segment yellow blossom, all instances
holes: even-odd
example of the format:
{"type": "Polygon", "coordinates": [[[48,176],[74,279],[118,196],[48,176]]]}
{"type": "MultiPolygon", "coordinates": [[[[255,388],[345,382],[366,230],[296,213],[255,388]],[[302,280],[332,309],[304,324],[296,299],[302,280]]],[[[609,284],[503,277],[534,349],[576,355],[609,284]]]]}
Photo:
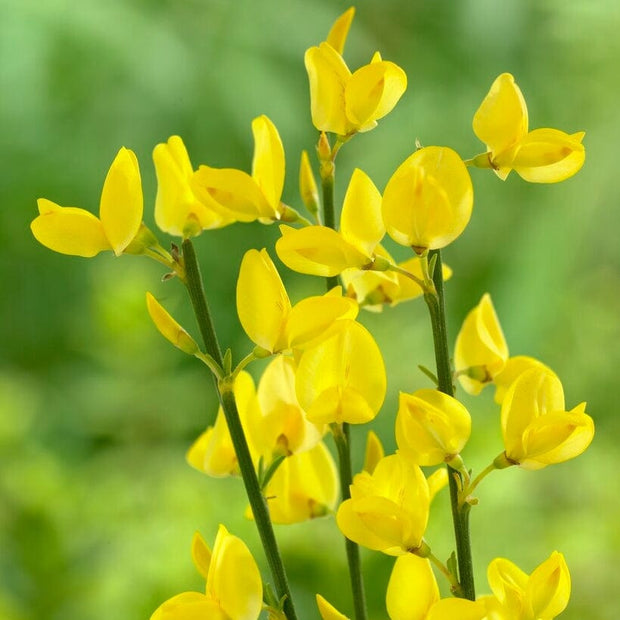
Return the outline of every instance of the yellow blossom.
{"type": "Polygon", "coordinates": [[[319,610],[322,620],[349,620],[349,618],[341,613],[323,597],[317,593],[316,598],[317,606],[319,610]]]}
{"type": "Polygon", "coordinates": [[[497,558],[490,563],[487,573],[489,584],[494,595],[481,597],[480,602],[486,606],[490,619],[529,620],[551,620],[562,613],[568,604],[571,588],[570,574],[562,553],[555,551],[529,575],[507,559],[497,558]]]}
{"type": "Polygon", "coordinates": [[[272,521],[279,524],[292,524],[327,515],[335,509],[339,493],[339,482],[337,469],[332,456],[323,442],[319,442],[312,449],[291,455],[282,462],[265,488],[264,494],[268,502],[270,516],[272,521]]]}
{"type": "Polygon", "coordinates": [[[213,620],[258,620],[262,607],[262,580],[256,563],[245,543],[237,537],[230,534],[224,526],[220,525],[212,552],[197,532],[192,542],[192,557],[198,571],[206,580],[205,593],[193,592],[185,592],[175,596],[163,603],[151,616],[150,620],[186,620],[202,618],[209,618],[213,620]]]}
{"type": "Polygon", "coordinates": [[[341,55],[354,12],[350,9],[336,21],[329,34],[327,41],[307,50],[305,56],[305,63],[310,85],[311,109],[313,125],[320,131],[336,133],[341,136],[349,136],[357,132],[367,131],[377,126],[377,121],[392,110],[406,89],[407,83],[406,73],[394,63],[382,60],[380,55],[377,51],[369,64],[363,66],[352,74],[341,55]]]}
{"type": "Polygon", "coordinates": [[[478,394],[503,369],[508,357],[508,349],[503,332],[489,294],[485,293],[478,305],[469,312],[456,339],[454,358],[455,362],[455,369],[462,387],[470,394],[478,394]]]}
{"type": "Polygon", "coordinates": [[[368,176],[361,169],[355,169],[347,189],[342,207],[340,233],[325,226],[309,226],[298,230],[284,225],[280,227],[282,237],[276,242],[276,251],[280,259],[290,268],[301,273],[323,276],[334,276],[351,267],[371,267],[375,258],[375,250],[386,232],[381,216],[381,194],[368,176]]]}
{"type": "Polygon", "coordinates": [[[308,420],[317,424],[346,422],[356,424],[368,422],[376,416],[385,398],[386,386],[386,376],[382,355],[372,336],[363,326],[350,319],[342,319],[334,323],[333,327],[320,343],[304,351],[298,365],[296,384],[296,391],[300,403],[306,412],[308,420]]]}
{"type": "Polygon", "coordinates": [[[238,315],[242,326],[249,338],[261,348],[271,353],[276,353],[290,348],[297,349],[309,346],[324,336],[333,322],[341,318],[355,318],[359,309],[354,301],[343,297],[339,287],[322,296],[311,297],[301,301],[293,307],[276,268],[266,250],[250,250],[244,255],[240,269],[236,294],[238,315]]]}
{"type": "Polygon", "coordinates": [[[283,146],[278,132],[275,126],[267,116],[263,115],[253,119],[252,126],[255,146],[251,175],[236,169],[219,169],[201,165],[191,180],[191,186],[200,200],[218,210],[223,218],[244,222],[250,222],[258,219],[267,222],[281,219],[285,209],[280,200],[283,188],[285,173],[285,159],[283,146]]]}
{"type": "Polygon", "coordinates": [[[431,146],[419,149],[403,162],[389,180],[383,195],[382,211],[388,234],[399,244],[411,247],[418,253],[428,249],[439,249],[449,244],[461,234],[469,221],[473,205],[473,190],[471,180],[465,165],[457,153],[448,147],[431,146]]]}
{"type": "Polygon", "coordinates": [[[407,554],[396,559],[389,581],[386,597],[386,606],[390,620],[484,620],[486,616],[486,610],[483,603],[459,598],[440,599],[439,589],[432,569],[429,560],[411,554],[407,554]]]}
{"type": "Polygon", "coordinates": [[[471,430],[471,417],[464,405],[454,398],[435,389],[421,389],[412,394],[400,393],[398,410],[395,427],[396,440],[400,451],[416,463],[423,466],[430,466],[449,461],[459,455],[469,438],[471,430]]]}
{"type": "Polygon", "coordinates": [[[261,415],[248,431],[257,445],[261,447],[261,451],[269,463],[273,457],[281,454],[287,456],[312,449],[320,440],[324,431],[307,420],[305,414],[298,401],[295,391],[296,364],[291,357],[278,356],[271,361],[260,378],[257,393],[258,402],[261,415]]]}
{"type": "Polygon", "coordinates": [[[501,410],[501,425],[505,448],[505,455],[495,462],[499,467],[517,464],[526,469],[539,469],[551,464],[562,462],[580,455],[592,441],[594,433],[594,424],[592,418],[585,413],[585,402],[570,411],[565,411],[564,395],[562,385],[557,376],[544,369],[535,367],[522,373],[512,384],[504,397],[501,410]]]}
{"type": "Polygon", "coordinates": [[[363,546],[392,555],[400,555],[414,551],[420,547],[428,519],[430,499],[427,480],[419,467],[398,453],[382,459],[376,466],[372,474],[364,471],[354,477],[353,483],[350,487],[351,497],[340,505],[337,515],[337,522],[340,529],[347,538],[363,546]]]}
{"type": "Polygon", "coordinates": [[[173,236],[188,237],[197,235],[203,230],[220,228],[234,222],[233,218],[222,213],[210,195],[203,193],[201,201],[191,187],[191,181],[194,171],[184,143],[179,136],[171,136],[166,143],[160,143],[154,148],[153,157],[157,179],[157,192],[155,204],[155,221],[161,230],[173,236]]]}
{"type": "Polygon", "coordinates": [[[319,196],[317,184],[314,176],[307,152],[304,149],[301,156],[299,178],[299,186],[301,198],[309,212],[316,215],[319,209],[319,196]]]}
{"type": "Polygon", "coordinates": [[[117,256],[126,251],[140,230],[143,210],[143,198],[139,168],[135,154],[130,150],[123,147],[119,151],[111,165],[104,183],[100,203],[99,218],[84,209],[73,207],[62,207],[44,198],[38,200],[39,215],[31,224],[32,233],[41,244],[54,251],[65,254],[86,257],[92,257],[105,250],[113,250],[117,256]]]}
{"type": "Polygon", "coordinates": [[[523,96],[512,75],[507,72],[497,77],[474,116],[473,123],[474,132],[481,141],[485,143],[488,152],[474,159],[474,164],[483,167],[491,166],[501,179],[505,179],[511,170],[515,170],[525,181],[547,183],[559,182],[573,175],[582,167],[585,157],[585,150],[581,143],[585,134],[581,132],[570,135],[556,129],[547,128],[530,131],[527,108],[523,96]]]}
{"type": "MultiPolygon", "coordinates": [[[[342,281],[346,291],[346,295],[356,300],[359,305],[370,311],[381,312],[384,304],[396,305],[402,302],[415,299],[423,295],[423,290],[416,281],[396,271],[381,271],[350,268],[341,273],[342,281]]],[[[407,260],[396,264],[400,269],[408,272],[420,280],[424,278],[419,257],[415,256],[407,260]]],[[[395,264],[397,263],[380,244],[375,250],[375,256],[383,258],[390,263],[395,264]]],[[[449,279],[452,275],[452,269],[443,263],[442,270],[444,281],[449,279]]]]}

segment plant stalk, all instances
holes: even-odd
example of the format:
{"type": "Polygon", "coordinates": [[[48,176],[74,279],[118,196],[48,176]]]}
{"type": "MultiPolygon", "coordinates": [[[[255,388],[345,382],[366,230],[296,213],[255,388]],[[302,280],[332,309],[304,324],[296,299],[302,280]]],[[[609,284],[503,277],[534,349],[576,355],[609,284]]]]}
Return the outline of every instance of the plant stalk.
{"type": "MultiPolygon", "coordinates": [[[[224,380],[217,383],[218,393],[239,465],[240,470],[252,511],[274,583],[278,599],[283,601],[283,610],[288,620],[297,619],[283,563],[280,554],[270,518],[267,503],[261,491],[239,416],[234,396],[232,382],[224,380]]],[[[207,351],[219,365],[223,366],[223,359],[209,311],[202,279],[194,248],[189,238],[183,241],[183,255],[185,263],[187,287],[196,317],[207,351]]]]}
{"type": "MultiPolygon", "coordinates": [[[[442,264],[440,250],[430,250],[429,255],[430,261],[436,255],[433,276],[435,292],[426,292],[424,298],[428,307],[431,320],[437,371],[438,386],[440,391],[450,396],[454,396],[454,390],[448,343],[444,303],[442,264]]],[[[467,503],[459,506],[459,487],[463,487],[464,482],[461,474],[447,464],[449,483],[451,507],[454,527],[459,575],[459,580],[464,598],[475,601],[475,587],[469,529],[469,514],[471,506],[467,503]]]]}

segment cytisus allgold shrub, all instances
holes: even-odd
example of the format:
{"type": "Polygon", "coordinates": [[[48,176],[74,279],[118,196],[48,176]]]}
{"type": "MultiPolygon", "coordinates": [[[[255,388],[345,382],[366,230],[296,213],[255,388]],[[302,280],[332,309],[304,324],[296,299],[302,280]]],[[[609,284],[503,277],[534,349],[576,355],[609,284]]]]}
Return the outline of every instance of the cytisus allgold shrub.
{"type": "MultiPolygon", "coordinates": [[[[122,147],[105,178],[98,217],[81,208],[62,207],[40,198],[38,215],[30,227],[37,240],[54,251],[91,258],[103,250],[147,256],[161,263],[187,289],[204,341],[200,344],[147,292],[147,309],[156,328],[175,346],[205,363],[215,376],[221,405],[214,424],[198,437],[187,453],[187,462],[210,477],[241,476],[250,502],[246,515],[256,522],[271,574],[265,587],[249,548],[221,524],[212,552],[197,534],[192,545],[193,560],[206,582],[205,593],[187,592],[173,596],[154,612],[151,620],[253,620],[266,608],[270,618],[293,620],[298,616],[271,523],[287,524],[325,516],[332,519],[345,536],[352,595],[351,616],[365,620],[366,608],[358,545],[396,557],[386,594],[387,613],[392,620],[551,620],[566,608],[570,593],[570,574],[561,552],[542,549],[539,556],[551,555],[529,575],[501,556],[487,567],[491,594],[476,598],[468,527],[475,489],[491,471],[512,466],[535,470],[576,457],[590,445],[595,427],[583,404],[567,409],[560,379],[542,362],[526,356],[509,357],[508,346],[488,292],[467,316],[455,342],[453,367],[445,325],[443,287],[453,271],[442,264],[440,249],[458,239],[472,217],[474,195],[469,167],[490,168],[503,180],[514,169],[525,181],[554,183],[574,175],[584,163],[583,131],[570,134],[554,129],[529,130],[525,99],[511,74],[499,75],[473,117],[473,131],[486,146],[486,152],[466,160],[447,145],[420,147],[395,168],[382,194],[368,172],[356,168],[348,182],[337,227],[334,206],[335,159],[342,146],[373,127],[397,105],[407,86],[405,71],[375,51],[368,63],[352,73],[341,56],[355,11],[351,8],[335,22],[326,40],[305,51],[312,120],[319,133],[317,148],[322,201],[309,156],[303,151],[298,183],[307,218],[282,201],[286,156],[276,125],[264,115],[253,120],[254,154],[251,171],[192,165],[181,136],[173,136],[153,148],[158,185],[154,221],[163,232],[181,238],[182,246],[166,250],[142,222],[143,200],[138,162],[132,151],[122,147]],[[249,341],[246,357],[220,350],[191,240],[207,230],[254,220],[281,225],[275,252],[291,270],[326,278],[326,294],[291,301],[267,248],[249,248],[240,264],[236,293],[237,314],[249,341]],[[381,412],[387,383],[384,360],[372,334],[358,321],[360,308],[378,310],[420,296],[429,308],[437,368],[425,374],[435,384],[415,391],[402,384],[398,410],[381,412]],[[497,417],[505,447],[474,479],[461,454],[472,433],[470,413],[454,394],[456,380],[469,394],[478,394],[488,383],[496,386],[497,417]],[[378,415],[393,417],[398,451],[387,456],[378,437],[369,431],[364,470],[352,472],[349,425],[368,423],[378,415]],[[455,528],[455,552],[445,564],[425,538],[431,501],[445,485],[450,489],[434,501],[450,501],[455,528]],[[412,251],[408,259],[397,264],[383,244],[386,235],[412,251]],[[271,358],[257,384],[245,369],[255,359],[271,358]],[[453,598],[440,598],[436,576],[447,579],[453,598]],[[324,441],[327,434],[336,446],[337,465],[324,441]]],[[[347,618],[318,594],[318,610],[324,620],[347,618]]]]}

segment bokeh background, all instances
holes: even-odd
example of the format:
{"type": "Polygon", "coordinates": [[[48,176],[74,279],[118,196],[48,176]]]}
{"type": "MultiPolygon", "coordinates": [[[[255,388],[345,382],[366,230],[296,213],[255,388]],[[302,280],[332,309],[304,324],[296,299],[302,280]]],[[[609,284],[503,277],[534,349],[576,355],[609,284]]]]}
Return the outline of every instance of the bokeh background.
{"type": "MultiPolygon", "coordinates": [[[[334,18],[349,5],[339,0],[107,0],[0,0],[0,244],[0,617],[10,620],[146,618],[164,598],[203,586],[190,561],[189,544],[196,528],[211,542],[220,521],[243,537],[264,565],[254,526],[242,517],[245,501],[239,480],[210,480],[185,465],[183,453],[216,413],[211,380],[201,366],[168,345],[154,330],[145,311],[144,292],[151,289],[194,334],[196,329],[179,282],[160,283],[162,269],[142,258],[103,255],[91,260],[55,255],[36,244],[28,229],[39,196],[97,211],[100,190],[109,164],[121,144],[135,150],[141,163],[149,225],[155,191],[151,149],[174,133],[183,136],[194,162],[249,170],[252,151],[250,120],[265,112],[278,126],[288,155],[285,201],[298,207],[297,178],[300,149],[312,150],[317,136],[310,119],[303,51],[324,38],[334,18]]],[[[449,145],[468,158],[483,150],[470,129],[472,116],[494,78],[505,70],[514,73],[529,105],[531,127],[556,127],[569,132],[586,130],[587,162],[579,175],[557,186],[531,186],[512,174],[504,184],[488,171],[472,170],[477,200],[471,225],[443,256],[456,272],[446,291],[451,337],[485,290],[491,293],[513,354],[531,354],[551,365],[563,380],[569,407],[586,399],[598,431],[590,450],[577,460],[533,473],[514,469],[495,473],[481,486],[472,524],[478,591],[488,592],[484,568],[494,556],[507,556],[529,572],[555,549],[564,551],[573,577],[572,602],[562,618],[600,620],[618,617],[620,530],[617,371],[620,361],[617,147],[620,142],[619,92],[620,4],[615,0],[417,0],[374,2],[361,0],[345,52],[351,68],[367,62],[376,48],[407,71],[410,87],[396,109],[372,132],[355,138],[338,156],[339,195],[354,166],[362,167],[381,188],[415,143],[449,145]]],[[[312,599],[318,590],[343,611],[350,614],[343,548],[332,518],[277,529],[301,618],[319,618],[312,599]]],[[[419,300],[363,319],[383,348],[389,375],[389,396],[374,426],[389,450],[394,447],[392,424],[398,391],[429,385],[415,366],[433,361],[427,311],[419,300]]],[[[197,242],[220,339],[238,358],[251,350],[235,315],[234,288],[240,259],[247,248],[273,247],[278,230],[255,223],[203,234],[197,242]]],[[[464,457],[477,472],[501,450],[497,409],[487,392],[476,399],[463,397],[474,418],[474,435],[464,457]]],[[[371,618],[385,618],[384,594],[392,559],[364,552],[371,618]]],[[[428,539],[437,555],[447,557],[453,547],[445,498],[434,507],[428,539]]],[[[292,300],[323,290],[323,282],[281,269],[292,300]]],[[[354,460],[359,469],[364,434],[357,432],[354,460]]]]}

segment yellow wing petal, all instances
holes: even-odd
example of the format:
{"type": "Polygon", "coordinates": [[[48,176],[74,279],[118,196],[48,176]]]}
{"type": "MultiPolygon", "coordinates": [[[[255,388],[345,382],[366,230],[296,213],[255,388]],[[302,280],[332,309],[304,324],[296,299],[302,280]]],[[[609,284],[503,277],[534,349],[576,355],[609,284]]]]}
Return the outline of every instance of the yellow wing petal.
{"type": "Polygon", "coordinates": [[[103,187],[100,204],[100,217],[106,236],[116,255],[120,255],[135,237],[140,227],[143,211],[143,198],[140,173],[136,156],[132,151],[123,147],[119,151],[108,172],[103,187]]]}
{"type": "Polygon", "coordinates": [[[286,346],[285,329],[291,307],[290,301],[276,268],[265,249],[259,251],[252,249],[244,255],[240,269],[236,292],[237,312],[242,326],[249,338],[255,343],[265,349],[272,352],[283,350],[286,346]]]}
{"type": "Polygon", "coordinates": [[[412,554],[408,554],[397,558],[391,573],[386,595],[386,606],[390,620],[425,620],[428,612],[439,598],[439,589],[429,561],[412,554]]]}
{"type": "Polygon", "coordinates": [[[224,526],[220,525],[214,545],[206,586],[206,593],[208,597],[217,602],[230,620],[257,620],[262,609],[262,580],[256,563],[245,543],[239,538],[228,533],[224,526]]]}
{"type": "Polygon", "coordinates": [[[318,47],[313,47],[307,50],[305,56],[305,64],[308,75],[310,88],[312,122],[319,131],[332,132],[342,136],[353,130],[353,126],[348,122],[345,111],[345,86],[351,75],[349,70],[341,56],[328,43],[323,43],[318,47]]]}
{"type": "Polygon", "coordinates": [[[586,133],[582,132],[572,135],[553,129],[538,129],[531,132],[522,140],[511,164],[515,171],[526,181],[540,183],[553,183],[562,181],[576,174],[581,168],[585,160],[585,150],[581,142],[586,133]]]}
{"type": "Polygon", "coordinates": [[[483,142],[492,153],[493,158],[520,141],[528,133],[528,118],[527,107],[521,91],[514,81],[514,77],[508,73],[502,73],[493,83],[487,95],[474,115],[473,124],[474,133],[483,142]]]}
{"type": "Polygon", "coordinates": [[[381,207],[382,196],[370,178],[362,170],[355,168],[345,195],[342,210],[340,231],[343,238],[361,253],[370,258],[372,257],[377,246],[385,235],[385,225],[382,218],[381,207]]]}
{"type": "Polygon", "coordinates": [[[280,201],[284,185],[285,171],[285,162],[284,149],[278,132],[275,126],[267,116],[263,115],[254,119],[252,124],[255,146],[252,167],[252,176],[262,191],[273,212],[274,219],[280,211],[280,201]]]}
{"type": "Polygon", "coordinates": [[[39,199],[38,203],[40,215],[31,224],[31,230],[35,238],[43,245],[52,250],[63,254],[86,257],[93,257],[102,251],[112,249],[105,234],[101,221],[91,213],[83,209],[72,207],[61,207],[46,199],[39,199]]]}
{"type": "Polygon", "coordinates": [[[361,267],[370,262],[369,258],[363,254],[348,242],[337,232],[325,226],[309,226],[298,230],[281,224],[280,229],[282,236],[276,243],[276,251],[280,259],[286,266],[295,271],[302,273],[321,276],[336,276],[348,267],[361,267]]]}

